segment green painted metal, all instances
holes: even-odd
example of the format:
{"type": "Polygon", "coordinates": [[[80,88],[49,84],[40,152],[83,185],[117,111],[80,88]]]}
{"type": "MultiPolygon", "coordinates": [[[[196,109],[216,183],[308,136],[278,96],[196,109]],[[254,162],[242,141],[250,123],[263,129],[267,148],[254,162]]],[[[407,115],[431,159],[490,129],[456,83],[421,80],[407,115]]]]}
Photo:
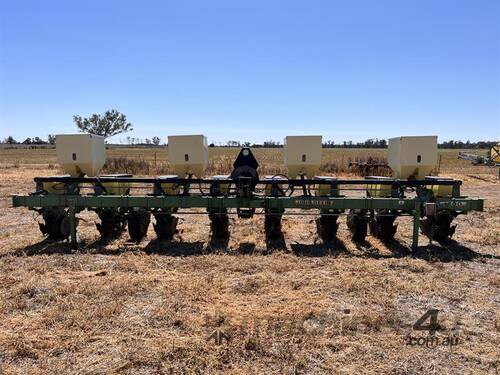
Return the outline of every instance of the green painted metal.
{"type": "MultiPolygon", "coordinates": [[[[399,213],[413,216],[413,225],[412,248],[416,249],[418,245],[419,225],[423,206],[430,200],[426,198],[344,197],[284,196],[280,197],[266,196],[254,196],[250,198],[244,198],[236,196],[226,197],[188,195],[166,196],[131,196],[55,194],[35,194],[31,195],[13,195],[12,202],[14,207],[26,207],[33,209],[52,207],[67,207],[69,215],[71,247],[77,248],[76,219],[75,214],[83,209],[112,208],[128,208],[141,207],[153,210],[158,209],[187,208],[206,208],[208,212],[227,212],[227,209],[262,208],[266,212],[278,212],[287,213],[284,209],[316,209],[323,213],[333,210],[340,212],[348,210],[391,210],[399,213]]],[[[434,201],[438,210],[448,210],[460,213],[465,213],[471,211],[482,211],[484,202],[481,198],[436,198],[434,201]]]]}
{"type": "MultiPolygon", "coordinates": [[[[405,211],[413,211],[419,203],[423,204],[425,201],[418,198],[380,198],[358,197],[311,197],[307,196],[275,197],[261,197],[255,196],[251,198],[228,197],[190,196],[117,196],[105,195],[101,196],[67,195],[47,194],[49,195],[13,195],[12,202],[14,207],[28,207],[32,208],[53,207],[100,208],[122,207],[126,208],[141,207],[153,209],[160,208],[191,208],[224,209],[232,208],[299,209],[383,209],[405,211]]],[[[460,212],[479,211],[483,210],[483,200],[476,198],[436,198],[436,205],[438,209],[447,209],[460,212]]]]}
{"type": "Polygon", "coordinates": [[[75,213],[76,215],[75,209],[74,202],[70,201],[69,203],[70,203],[68,212],[70,228],[70,235],[71,247],[76,249],[77,245],[77,239],[76,224],[76,220],[75,213]]]}
{"type": "Polygon", "coordinates": [[[412,245],[412,249],[416,250],[418,247],[419,228],[420,224],[421,209],[421,205],[416,203],[415,208],[415,209],[413,213],[413,226],[412,245]]]}

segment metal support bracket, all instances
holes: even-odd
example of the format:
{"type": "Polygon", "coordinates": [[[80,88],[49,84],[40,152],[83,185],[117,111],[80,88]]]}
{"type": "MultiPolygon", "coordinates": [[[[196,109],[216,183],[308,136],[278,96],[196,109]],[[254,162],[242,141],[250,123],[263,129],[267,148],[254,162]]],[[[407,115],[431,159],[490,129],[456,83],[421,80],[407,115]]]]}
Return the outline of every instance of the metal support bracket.
{"type": "Polygon", "coordinates": [[[78,245],[77,239],[76,224],[76,206],[75,208],[76,202],[72,199],[68,199],[68,214],[70,229],[70,245],[72,249],[77,249],[78,245]]]}
{"type": "Polygon", "coordinates": [[[413,228],[412,245],[412,249],[417,251],[418,245],[419,229],[420,225],[421,207],[421,202],[417,200],[415,200],[415,209],[413,213],[413,228]]]}

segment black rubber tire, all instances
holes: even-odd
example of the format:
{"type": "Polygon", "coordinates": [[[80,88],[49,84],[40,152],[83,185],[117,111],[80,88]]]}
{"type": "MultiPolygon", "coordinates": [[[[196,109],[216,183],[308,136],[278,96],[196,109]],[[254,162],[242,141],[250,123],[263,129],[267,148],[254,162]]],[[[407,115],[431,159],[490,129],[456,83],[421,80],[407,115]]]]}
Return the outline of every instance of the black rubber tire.
{"type": "Polygon", "coordinates": [[[42,212],[42,218],[44,219],[44,223],[39,224],[40,231],[50,239],[53,240],[59,240],[67,238],[69,235],[69,220],[68,215],[66,210],[62,208],[45,208],[42,212]]]}
{"type": "Polygon", "coordinates": [[[209,216],[211,223],[211,236],[213,240],[224,240],[228,238],[230,234],[229,229],[229,218],[227,214],[210,214],[209,216]]]}
{"type": "Polygon", "coordinates": [[[67,216],[63,216],[60,221],[60,232],[63,237],[64,238],[68,238],[70,235],[70,223],[69,216],[65,215],[67,216]]]}
{"type": "Polygon", "coordinates": [[[282,231],[282,215],[266,215],[265,218],[265,230],[266,238],[269,240],[275,240],[280,238],[283,236],[282,231]]]}
{"type": "Polygon", "coordinates": [[[128,214],[127,219],[128,231],[130,238],[134,241],[138,242],[142,240],[146,236],[148,228],[150,221],[151,213],[147,210],[143,208],[136,208],[128,214]]]}
{"type": "Polygon", "coordinates": [[[434,240],[438,242],[442,242],[452,237],[455,232],[456,225],[452,226],[451,224],[455,216],[450,212],[444,210],[439,212],[435,216],[427,217],[421,220],[420,224],[420,228],[423,234],[427,236],[431,241],[434,240]]]}
{"type": "Polygon", "coordinates": [[[178,218],[169,214],[158,213],[154,215],[156,221],[153,225],[156,234],[158,239],[165,240],[171,240],[176,233],[178,232],[177,229],[178,218]]]}
{"type": "Polygon", "coordinates": [[[117,238],[121,235],[124,230],[126,226],[126,220],[123,214],[121,214],[118,210],[114,209],[104,209],[100,211],[99,210],[98,215],[102,222],[95,224],[102,238],[117,238]]]}
{"type": "Polygon", "coordinates": [[[338,224],[337,222],[338,216],[331,216],[323,215],[316,219],[316,224],[318,235],[322,239],[323,243],[331,243],[335,241],[338,228],[338,224]]]}
{"type": "Polygon", "coordinates": [[[356,242],[364,242],[366,238],[368,230],[368,219],[364,213],[357,213],[350,211],[347,217],[347,225],[352,235],[352,240],[356,242]]]}
{"type": "Polygon", "coordinates": [[[370,234],[374,237],[379,239],[383,241],[389,241],[393,239],[397,231],[397,225],[394,225],[394,221],[396,220],[396,216],[375,216],[369,220],[370,234]]]}

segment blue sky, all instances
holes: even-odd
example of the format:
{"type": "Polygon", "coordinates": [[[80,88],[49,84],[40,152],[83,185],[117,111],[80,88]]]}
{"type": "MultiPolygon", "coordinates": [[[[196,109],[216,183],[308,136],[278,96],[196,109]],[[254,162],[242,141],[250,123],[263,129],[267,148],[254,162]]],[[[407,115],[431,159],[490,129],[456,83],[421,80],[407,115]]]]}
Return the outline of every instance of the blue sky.
{"type": "Polygon", "coordinates": [[[20,140],[30,136],[46,137],[48,133],[70,133],[75,131],[71,115],[88,115],[114,107],[126,114],[136,129],[129,136],[141,138],[174,134],[204,133],[212,141],[240,140],[245,141],[282,140],[286,134],[320,134],[335,141],[385,138],[401,135],[437,134],[440,139],[500,139],[500,2],[479,0],[283,1],[95,1],[14,1],[0,0],[0,138],[11,135],[20,140]]]}

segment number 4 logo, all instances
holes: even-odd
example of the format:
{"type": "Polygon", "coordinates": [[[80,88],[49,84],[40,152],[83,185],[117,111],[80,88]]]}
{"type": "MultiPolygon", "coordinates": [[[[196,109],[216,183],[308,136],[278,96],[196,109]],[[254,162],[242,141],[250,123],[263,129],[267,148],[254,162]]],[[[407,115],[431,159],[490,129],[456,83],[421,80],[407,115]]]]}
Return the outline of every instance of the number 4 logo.
{"type": "Polygon", "coordinates": [[[438,320],[438,314],[439,310],[435,309],[430,309],[426,312],[414,323],[413,328],[415,330],[425,331],[426,329],[430,335],[434,335],[436,331],[439,327],[438,320]],[[428,320],[429,320],[429,324],[423,324],[428,320]]]}

